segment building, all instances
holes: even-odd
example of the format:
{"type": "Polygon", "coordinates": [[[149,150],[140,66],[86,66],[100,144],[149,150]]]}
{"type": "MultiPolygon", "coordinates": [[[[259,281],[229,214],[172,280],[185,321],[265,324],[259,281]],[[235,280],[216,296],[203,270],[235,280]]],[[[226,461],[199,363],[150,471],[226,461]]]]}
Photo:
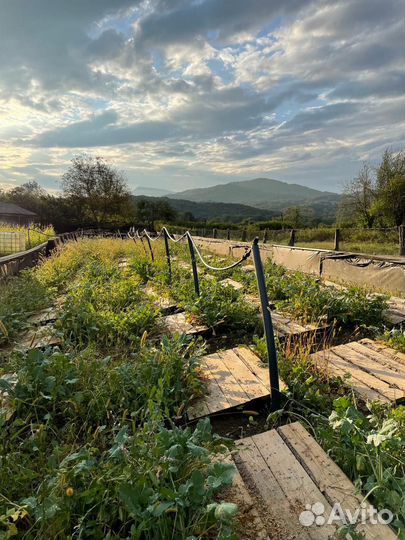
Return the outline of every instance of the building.
{"type": "Polygon", "coordinates": [[[31,211],[25,209],[15,204],[11,203],[0,202],[0,223],[5,223],[15,225],[30,225],[37,220],[37,214],[31,211]]]}

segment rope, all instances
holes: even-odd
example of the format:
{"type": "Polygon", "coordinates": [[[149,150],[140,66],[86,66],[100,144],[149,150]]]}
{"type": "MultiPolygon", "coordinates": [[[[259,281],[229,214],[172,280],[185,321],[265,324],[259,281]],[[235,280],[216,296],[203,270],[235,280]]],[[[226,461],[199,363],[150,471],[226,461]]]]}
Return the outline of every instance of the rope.
{"type": "Polygon", "coordinates": [[[204,266],[209,269],[213,271],[224,271],[232,269],[240,265],[250,256],[251,252],[251,248],[246,248],[245,254],[241,257],[241,259],[232,264],[225,267],[215,267],[210,265],[204,260],[202,256],[191,235],[188,233],[189,236],[193,244],[193,246],[199,258],[204,266]]]}

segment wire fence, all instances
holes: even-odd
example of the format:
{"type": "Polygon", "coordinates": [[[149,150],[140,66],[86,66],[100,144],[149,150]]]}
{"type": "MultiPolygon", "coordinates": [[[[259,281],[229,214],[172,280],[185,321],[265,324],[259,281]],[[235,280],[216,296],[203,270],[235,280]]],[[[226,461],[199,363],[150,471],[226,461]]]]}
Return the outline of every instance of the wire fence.
{"type": "MultiPolygon", "coordinates": [[[[224,240],[250,242],[257,237],[264,243],[277,244],[302,247],[309,247],[332,250],[348,251],[381,255],[405,255],[404,225],[398,227],[369,229],[349,228],[327,228],[283,229],[279,230],[265,229],[260,230],[251,228],[231,229],[203,228],[190,229],[194,236],[224,240]]],[[[170,228],[177,234],[183,234],[187,229],[175,226],[170,228]]]]}

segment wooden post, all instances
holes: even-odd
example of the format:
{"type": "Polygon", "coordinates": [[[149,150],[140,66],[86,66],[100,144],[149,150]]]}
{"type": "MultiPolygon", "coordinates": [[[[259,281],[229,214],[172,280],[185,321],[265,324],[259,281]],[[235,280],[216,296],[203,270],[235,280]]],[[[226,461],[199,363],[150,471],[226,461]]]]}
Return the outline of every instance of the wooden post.
{"type": "Polygon", "coordinates": [[[334,244],[334,249],[335,251],[339,251],[340,235],[340,229],[338,228],[335,229],[334,244]]]}
{"type": "Polygon", "coordinates": [[[213,237],[214,239],[217,238],[217,230],[215,227],[213,230],[213,237]]]}
{"type": "Polygon", "coordinates": [[[401,256],[405,256],[405,224],[404,226],[403,224],[399,226],[399,255],[401,256]]]}
{"type": "Polygon", "coordinates": [[[268,239],[268,230],[269,229],[265,228],[263,236],[263,243],[267,243],[268,239]]]}
{"type": "Polygon", "coordinates": [[[288,241],[288,246],[294,247],[293,246],[295,245],[296,233],[295,229],[291,229],[289,243],[288,241]]]}
{"type": "Polygon", "coordinates": [[[243,228],[242,233],[241,241],[246,242],[247,234],[247,232],[245,228],[244,230],[243,228]]]}
{"type": "Polygon", "coordinates": [[[230,230],[231,229],[227,229],[227,240],[230,240],[231,239],[230,230]]]}

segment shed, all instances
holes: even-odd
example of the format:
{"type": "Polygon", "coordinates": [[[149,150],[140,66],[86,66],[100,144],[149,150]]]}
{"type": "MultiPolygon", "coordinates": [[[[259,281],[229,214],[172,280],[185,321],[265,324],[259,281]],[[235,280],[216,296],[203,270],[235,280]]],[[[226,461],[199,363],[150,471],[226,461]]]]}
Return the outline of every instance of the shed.
{"type": "Polygon", "coordinates": [[[25,209],[13,203],[0,202],[0,223],[5,223],[15,225],[30,225],[37,219],[37,214],[31,211],[25,209]]]}

